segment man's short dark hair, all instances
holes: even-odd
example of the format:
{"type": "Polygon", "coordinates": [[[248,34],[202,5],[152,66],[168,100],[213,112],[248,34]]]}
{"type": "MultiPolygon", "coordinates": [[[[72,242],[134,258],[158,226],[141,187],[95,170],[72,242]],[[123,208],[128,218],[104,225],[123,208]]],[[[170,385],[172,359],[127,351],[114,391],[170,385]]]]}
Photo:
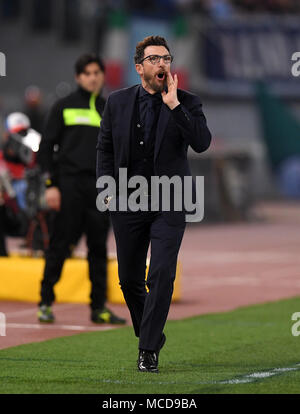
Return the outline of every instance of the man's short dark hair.
{"type": "Polygon", "coordinates": [[[75,71],[76,75],[79,75],[84,72],[87,65],[91,63],[97,63],[104,74],[105,70],[105,66],[103,61],[101,57],[95,54],[91,53],[88,53],[81,55],[77,60],[75,64],[75,71]]]}
{"type": "Polygon", "coordinates": [[[144,57],[144,51],[146,47],[151,46],[164,46],[168,51],[170,54],[170,50],[168,45],[166,41],[163,37],[157,36],[148,36],[138,43],[137,42],[136,48],[136,52],[134,58],[135,63],[138,64],[144,57]]]}

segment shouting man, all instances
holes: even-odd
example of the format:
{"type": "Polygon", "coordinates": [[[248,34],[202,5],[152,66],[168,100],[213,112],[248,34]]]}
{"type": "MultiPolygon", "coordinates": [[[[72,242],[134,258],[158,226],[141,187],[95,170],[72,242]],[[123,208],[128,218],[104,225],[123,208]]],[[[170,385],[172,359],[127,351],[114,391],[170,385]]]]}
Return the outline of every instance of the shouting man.
{"type": "MultiPolygon", "coordinates": [[[[191,178],[191,174],[187,160],[187,150],[189,145],[197,152],[203,152],[210,146],[211,134],[207,127],[200,100],[197,96],[177,88],[178,82],[177,76],[171,74],[171,63],[173,58],[166,40],[158,36],[149,36],[136,45],[135,68],[141,79],[141,84],[114,92],[110,95],[106,104],[98,138],[97,151],[97,176],[98,198],[107,191],[100,183],[103,177],[111,176],[118,183],[124,178],[119,175],[126,169],[129,179],[138,176],[143,176],[148,184],[154,176],[179,177],[183,184],[185,176],[191,178]]],[[[171,202],[170,207],[166,212],[162,207],[159,199],[159,209],[134,211],[136,209],[118,210],[109,208],[122,198],[123,194],[105,195],[103,200],[110,212],[116,242],[120,285],[131,315],[135,334],[139,339],[138,371],[158,372],[158,355],[166,340],[163,330],[167,319],[173,291],[178,254],[185,228],[185,207],[178,211],[171,202]],[[151,242],[151,256],[146,289],[145,276],[147,252],[151,242]]],[[[154,194],[148,190],[142,194],[148,198],[150,206],[154,194]]],[[[195,197],[195,185],[191,195],[195,197]]],[[[179,192],[177,188],[171,195],[179,192]]]]}

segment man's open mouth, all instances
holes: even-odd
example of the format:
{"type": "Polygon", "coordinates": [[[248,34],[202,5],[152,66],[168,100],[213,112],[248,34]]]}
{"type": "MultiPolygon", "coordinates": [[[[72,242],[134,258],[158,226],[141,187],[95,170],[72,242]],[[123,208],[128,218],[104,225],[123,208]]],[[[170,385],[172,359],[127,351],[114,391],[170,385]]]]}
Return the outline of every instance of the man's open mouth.
{"type": "Polygon", "coordinates": [[[165,76],[165,73],[163,72],[161,72],[157,74],[156,77],[160,80],[164,80],[165,76]]]}

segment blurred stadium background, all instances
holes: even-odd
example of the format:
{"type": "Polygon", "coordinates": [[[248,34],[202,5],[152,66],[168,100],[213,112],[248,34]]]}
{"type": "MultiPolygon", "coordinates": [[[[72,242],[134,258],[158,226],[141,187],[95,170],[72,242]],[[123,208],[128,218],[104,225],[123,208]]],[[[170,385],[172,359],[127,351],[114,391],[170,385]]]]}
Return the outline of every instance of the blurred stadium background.
{"type": "Polygon", "coordinates": [[[133,63],[133,55],[136,42],[145,36],[154,33],[162,35],[168,39],[175,57],[173,70],[178,73],[181,88],[190,90],[201,96],[209,126],[213,134],[213,144],[208,152],[199,156],[191,151],[190,156],[193,173],[206,176],[206,220],[238,220],[251,218],[251,206],[258,200],[287,198],[296,199],[300,197],[299,134],[300,105],[299,101],[300,87],[299,78],[292,76],[292,56],[300,47],[300,3],[295,0],[177,0],[144,1],[105,0],[0,0],[0,51],[6,55],[7,76],[1,78],[0,101],[0,135],[3,135],[5,117],[10,112],[25,111],[32,120],[32,127],[41,132],[42,117],[56,99],[66,95],[74,88],[73,63],[81,52],[94,51],[105,57],[107,68],[107,82],[104,94],[139,82],[133,63]]]}
{"type": "MultiPolygon", "coordinates": [[[[296,279],[296,244],[299,240],[292,225],[299,226],[300,173],[300,78],[292,74],[292,55],[300,49],[300,3],[296,0],[155,0],[149,1],[99,0],[0,0],[0,51],[6,55],[6,77],[0,77],[0,143],[5,135],[5,119],[10,112],[21,111],[27,113],[34,129],[41,133],[44,116],[55,100],[68,94],[75,86],[73,78],[73,66],[76,59],[82,52],[91,51],[101,54],[105,58],[107,72],[105,96],[114,90],[140,82],[134,68],[133,57],[136,43],[147,35],[158,34],[167,38],[174,56],[173,71],[179,76],[179,87],[192,91],[201,97],[204,110],[213,139],[210,149],[204,154],[189,153],[193,175],[205,175],[205,222],[209,224],[262,223],[267,218],[284,219],[290,227],[279,226],[268,232],[255,226],[250,235],[245,227],[233,232],[234,242],[226,239],[228,228],[214,226],[212,234],[207,226],[202,241],[197,238],[197,224],[192,224],[193,231],[188,233],[184,253],[191,252],[183,258],[184,270],[192,263],[195,280],[198,276],[197,243],[205,249],[208,237],[212,251],[216,247],[215,240],[219,240],[219,253],[226,247],[237,251],[243,238],[242,256],[250,248],[256,256],[255,249],[268,249],[268,243],[278,237],[278,231],[286,236],[285,248],[292,247],[295,253],[288,260],[295,265],[292,271],[296,279]],[[256,247],[255,236],[263,233],[260,248],[256,247]]],[[[12,237],[25,236],[28,232],[28,219],[25,228],[18,232],[9,231],[8,248],[14,250],[17,245],[12,237]]],[[[27,177],[12,178],[16,192],[25,192],[22,182],[31,180],[27,177]]],[[[268,256],[269,273],[276,265],[275,256],[268,256]]],[[[27,204],[19,206],[21,210],[31,207],[27,193],[27,204]]],[[[255,262],[252,269],[253,275],[260,265],[255,262]]],[[[241,264],[246,270],[247,256],[241,264]]],[[[26,211],[27,217],[32,218],[32,212],[26,211]]],[[[280,254],[280,243],[275,250],[280,254]]]]}

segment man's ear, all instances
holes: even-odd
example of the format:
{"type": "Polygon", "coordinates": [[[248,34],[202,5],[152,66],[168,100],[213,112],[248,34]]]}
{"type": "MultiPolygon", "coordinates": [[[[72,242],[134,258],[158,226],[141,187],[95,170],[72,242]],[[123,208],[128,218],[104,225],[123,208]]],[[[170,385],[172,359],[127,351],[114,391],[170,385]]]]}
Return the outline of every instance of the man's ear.
{"type": "Polygon", "coordinates": [[[135,64],[135,66],[137,73],[141,76],[143,73],[143,68],[141,64],[135,64]]]}

